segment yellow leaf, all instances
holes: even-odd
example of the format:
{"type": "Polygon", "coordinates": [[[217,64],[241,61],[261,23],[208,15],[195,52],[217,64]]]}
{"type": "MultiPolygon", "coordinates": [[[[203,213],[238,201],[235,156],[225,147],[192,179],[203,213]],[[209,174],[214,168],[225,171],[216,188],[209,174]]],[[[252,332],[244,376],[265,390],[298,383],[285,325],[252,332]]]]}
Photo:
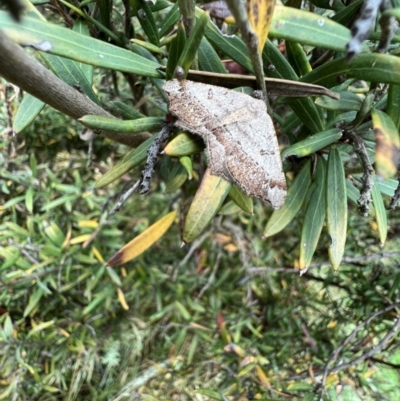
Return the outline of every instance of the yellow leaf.
{"type": "Polygon", "coordinates": [[[97,221],[93,220],[83,220],[78,222],[78,226],[82,228],[96,228],[100,225],[99,224],[97,221]]]}
{"type": "Polygon", "coordinates": [[[90,238],[90,234],[85,234],[76,237],[70,240],[70,245],[72,245],[79,244],[84,242],[88,239],[90,238]]]}
{"type": "Polygon", "coordinates": [[[385,113],[374,108],[371,112],[372,120],[372,124],[375,132],[376,146],[376,160],[375,164],[377,175],[383,179],[388,179],[392,177],[396,174],[399,160],[399,149],[400,145],[399,134],[395,125],[391,118],[385,113]]]}
{"type": "Polygon", "coordinates": [[[255,367],[257,375],[261,382],[263,386],[267,388],[271,388],[270,382],[267,376],[262,368],[258,365],[255,367]]]}
{"type": "Polygon", "coordinates": [[[124,294],[120,288],[117,288],[118,299],[121,305],[124,310],[129,310],[129,307],[126,301],[124,294]]]}
{"type": "Polygon", "coordinates": [[[135,258],[141,254],[156,242],[161,237],[162,237],[172,224],[176,216],[176,210],[163,217],[132,240],[111,257],[111,258],[107,263],[108,266],[113,267],[123,264],[135,258]]]}
{"type": "Polygon", "coordinates": [[[101,254],[97,248],[93,246],[92,248],[92,252],[96,258],[100,263],[104,263],[104,260],[101,254]]]}
{"type": "Polygon", "coordinates": [[[261,53],[264,47],[268,34],[271,23],[274,10],[276,2],[276,0],[247,0],[247,9],[249,21],[259,40],[258,47],[259,52],[261,53]]]}
{"type": "Polygon", "coordinates": [[[222,204],[229,192],[231,185],[221,177],[211,174],[210,168],[207,168],[201,183],[191,204],[185,221],[183,233],[183,241],[186,243],[193,241],[205,228],[209,224],[221,207],[222,204]]]}

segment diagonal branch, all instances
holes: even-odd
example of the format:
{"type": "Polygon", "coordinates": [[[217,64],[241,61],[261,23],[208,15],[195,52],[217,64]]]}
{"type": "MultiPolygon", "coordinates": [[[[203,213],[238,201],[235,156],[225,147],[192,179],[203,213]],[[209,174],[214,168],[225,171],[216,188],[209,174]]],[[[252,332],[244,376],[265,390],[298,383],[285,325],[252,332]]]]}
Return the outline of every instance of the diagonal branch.
{"type": "MultiPolygon", "coordinates": [[[[29,55],[18,45],[2,31],[0,29],[0,75],[4,77],[9,82],[17,86],[59,111],[77,120],[85,115],[94,115],[115,118],[109,113],[97,105],[86,96],[64,82],[47,69],[33,57],[29,55]]],[[[134,134],[136,135],[115,132],[101,131],[96,131],[96,133],[118,142],[134,147],[137,146],[149,137],[149,133],[134,134]]]]}

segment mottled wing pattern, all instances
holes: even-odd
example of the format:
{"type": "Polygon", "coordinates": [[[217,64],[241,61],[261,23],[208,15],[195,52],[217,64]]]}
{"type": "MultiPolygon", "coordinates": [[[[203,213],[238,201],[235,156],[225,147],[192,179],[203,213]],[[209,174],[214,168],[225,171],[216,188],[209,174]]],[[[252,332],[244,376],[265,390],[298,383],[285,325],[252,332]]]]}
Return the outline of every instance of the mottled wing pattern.
{"type": "Polygon", "coordinates": [[[208,155],[212,173],[238,185],[247,194],[258,198],[277,209],[283,205],[286,194],[286,183],[282,167],[277,139],[272,121],[267,112],[263,101],[255,99],[247,95],[220,87],[189,81],[171,80],[164,85],[164,89],[168,95],[170,102],[170,112],[178,118],[176,125],[202,136],[206,143],[206,151],[208,155]]]}

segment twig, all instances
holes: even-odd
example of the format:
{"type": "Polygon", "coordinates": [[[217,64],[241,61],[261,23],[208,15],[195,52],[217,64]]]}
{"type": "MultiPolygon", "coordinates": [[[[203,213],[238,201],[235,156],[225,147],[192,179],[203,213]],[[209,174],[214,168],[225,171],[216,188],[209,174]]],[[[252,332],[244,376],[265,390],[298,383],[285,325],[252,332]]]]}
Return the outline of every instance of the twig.
{"type": "Polygon", "coordinates": [[[109,213],[109,216],[111,216],[118,212],[129,197],[138,189],[141,182],[141,179],[140,179],[122,195],[121,196],[118,201],[116,205],[113,207],[109,213]]]}
{"type": "Polygon", "coordinates": [[[389,207],[391,209],[395,209],[396,206],[400,198],[400,174],[398,177],[399,182],[397,187],[391,200],[389,207]]]}
{"type": "MultiPolygon", "coordinates": [[[[380,53],[386,53],[390,44],[392,38],[398,29],[399,25],[396,19],[392,16],[386,15],[382,15],[379,22],[381,29],[381,34],[380,39],[377,50],[380,53]]],[[[391,0],[382,0],[380,8],[381,12],[392,8],[391,0]]]]}
{"type": "Polygon", "coordinates": [[[218,252],[217,257],[217,259],[215,263],[212,271],[207,281],[206,285],[202,288],[197,297],[197,300],[201,298],[206,291],[210,288],[215,278],[219,265],[221,257],[221,252],[218,252]]]}
{"type": "Polygon", "coordinates": [[[257,82],[258,88],[262,91],[264,100],[266,104],[268,112],[271,112],[263,72],[263,64],[261,56],[258,51],[258,37],[254,32],[249,22],[247,12],[242,1],[238,0],[226,0],[227,3],[232,13],[239,28],[243,38],[247,46],[257,82]]]}
{"type": "Polygon", "coordinates": [[[400,303],[394,303],[372,314],[364,321],[357,325],[354,329],[345,339],[341,344],[332,354],[327,362],[323,373],[323,377],[321,385],[322,389],[320,399],[321,401],[324,392],[327,376],[331,373],[336,373],[341,370],[346,369],[359,363],[381,351],[400,326],[400,317],[398,316],[396,322],[391,329],[377,346],[373,347],[367,352],[350,362],[338,365],[331,369],[329,369],[329,365],[338,358],[339,354],[343,349],[356,335],[360,330],[371,322],[375,318],[397,307],[400,307],[400,303]]]}
{"type": "Polygon", "coordinates": [[[361,46],[363,41],[367,38],[375,23],[379,7],[381,6],[382,0],[366,0],[361,9],[360,15],[353,25],[351,29],[352,38],[346,47],[347,49],[347,60],[349,61],[361,52],[361,46]]]}
{"type": "Polygon", "coordinates": [[[371,202],[372,204],[371,193],[372,189],[374,185],[373,177],[374,171],[368,156],[364,141],[357,135],[349,130],[345,131],[345,135],[353,142],[355,152],[359,156],[361,163],[363,167],[363,175],[362,179],[363,185],[360,192],[360,197],[357,202],[361,213],[365,216],[367,216],[369,209],[371,202]]]}
{"type": "Polygon", "coordinates": [[[141,191],[139,192],[143,195],[149,191],[150,181],[152,177],[153,172],[155,171],[154,166],[157,161],[161,146],[168,137],[170,133],[173,128],[174,124],[173,122],[165,124],[160,132],[156,137],[154,141],[148,151],[148,155],[146,164],[142,173],[141,191]]]}
{"type": "Polygon", "coordinates": [[[190,34],[195,24],[195,11],[196,1],[194,0],[178,0],[179,8],[182,16],[182,20],[185,30],[187,38],[190,34]]]}
{"type": "MultiPolygon", "coordinates": [[[[269,273],[287,273],[292,274],[294,273],[299,274],[299,269],[290,267],[284,267],[262,266],[258,266],[256,267],[252,267],[247,270],[248,274],[252,277],[265,275],[269,273]]],[[[343,258],[342,263],[352,263],[367,262],[384,258],[397,258],[400,256],[400,252],[383,252],[379,253],[375,253],[370,255],[366,255],[357,257],[347,257],[343,258]]],[[[330,266],[330,262],[326,261],[325,262],[313,263],[310,265],[309,269],[321,267],[326,266],[330,266]]]]}

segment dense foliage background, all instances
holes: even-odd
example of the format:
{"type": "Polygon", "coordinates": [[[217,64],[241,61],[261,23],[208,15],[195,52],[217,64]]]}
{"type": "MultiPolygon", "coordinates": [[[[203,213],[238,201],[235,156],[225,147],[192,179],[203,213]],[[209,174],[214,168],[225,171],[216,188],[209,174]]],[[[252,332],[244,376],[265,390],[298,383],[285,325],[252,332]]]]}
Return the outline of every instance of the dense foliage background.
{"type": "MultiPolygon", "coordinates": [[[[229,197],[192,242],[181,247],[181,225],[206,169],[201,142],[189,136],[194,152],[188,155],[194,172],[191,180],[177,157],[161,156],[148,196],[132,195],[117,214],[108,215],[120,195],[140,178],[142,158],[103,188],[92,189],[129,154],[136,154],[127,147],[97,135],[91,143],[81,140],[81,124],[23,94],[17,88],[3,80],[1,84],[0,221],[0,400],[167,400],[208,399],[398,400],[400,356],[397,339],[400,279],[399,269],[399,213],[396,208],[387,215],[381,206],[388,205],[398,182],[392,177],[377,182],[371,210],[363,216],[357,206],[363,173],[350,136],[319,145],[310,142],[284,164],[290,189],[295,187],[296,178],[307,165],[310,172],[308,186],[291,193],[293,206],[285,209],[285,222],[276,235],[262,238],[273,211],[256,201],[252,215],[240,209],[250,204],[243,194],[229,197]],[[348,212],[346,243],[340,268],[334,273],[327,252],[331,243],[325,223],[309,271],[299,277],[298,268],[308,207],[319,184],[314,170],[324,168],[333,143],[344,164],[345,202],[348,212]],[[179,211],[174,225],[146,252],[114,269],[103,262],[173,209],[179,211]],[[16,137],[11,131],[23,127],[16,137]]],[[[378,126],[397,130],[396,95],[400,81],[397,70],[398,36],[393,37],[389,55],[375,55],[365,48],[360,60],[350,65],[342,61],[350,27],[363,2],[315,2],[305,5],[301,31],[292,30],[294,8],[278,6],[278,22],[271,25],[271,40],[263,51],[275,60],[267,74],[289,79],[315,72],[319,82],[333,88],[338,74],[348,72],[348,79],[335,91],[347,93],[336,104],[323,97],[293,101],[275,99],[273,107],[284,149],[328,129],[353,130],[366,146],[371,163],[376,159],[371,108],[380,111],[378,126]],[[310,34],[322,17],[326,24],[333,22],[326,38],[310,34]],[[385,76],[377,67],[364,68],[371,60],[385,67],[385,76]],[[307,111],[319,117],[311,123],[307,111]],[[376,86],[369,81],[389,83],[376,86]],[[274,51],[285,45],[286,51],[274,51]]],[[[180,16],[178,5],[158,0],[155,5],[141,1],[74,1],[35,1],[41,14],[52,23],[47,29],[84,21],[88,34],[116,47],[130,49],[155,63],[166,64],[170,75],[179,59],[186,40],[182,25],[173,30],[180,16]],[[130,48],[124,38],[142,40],[130,48]]],[[[97,65],[93,71],[79,64],[86,77],[93,76],[93,88],[99,103],[124,120],[165,116],[166,104],[161,78],[147,78],[97,65]]],[[[228,57],[251,70],[236,29],[218,24],[236,37],[201,32],[197,62],[200,69],[217,72],[228,57]]],[[[12,36],[25,31],[3,12],[0,24],[12,36]]],[[[367,45],[372,50],[379,35],[373,32],[367,45]]],[[[46,63],[57,74],[57,64],[50,58],[46,63]]],[[[29,50],[40,58],[40,49],[29,50]]],[[[390,168],[390,160],[379,165],[390,168]]],[[[72,60],[77,55],[67,48],[72,60]]]]}

